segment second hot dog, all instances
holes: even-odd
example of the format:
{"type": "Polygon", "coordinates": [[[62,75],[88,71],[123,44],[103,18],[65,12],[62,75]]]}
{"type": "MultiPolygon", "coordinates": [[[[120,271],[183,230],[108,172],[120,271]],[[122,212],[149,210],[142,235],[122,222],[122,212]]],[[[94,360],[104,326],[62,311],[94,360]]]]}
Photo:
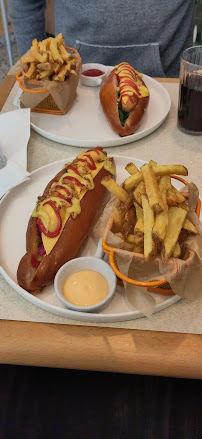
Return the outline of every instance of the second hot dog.
{"type": "Polygon", "coordinates": [[[106,81],[102,86],[100,90],[100,99],[105,116],[112,129],[121,136],[127,136],[133,134],[139,126],[149,101],[149,91],[144,82],[141,74],[136,71],[129,63],[123,62],[115,67],[109,75],[106,81]]]}

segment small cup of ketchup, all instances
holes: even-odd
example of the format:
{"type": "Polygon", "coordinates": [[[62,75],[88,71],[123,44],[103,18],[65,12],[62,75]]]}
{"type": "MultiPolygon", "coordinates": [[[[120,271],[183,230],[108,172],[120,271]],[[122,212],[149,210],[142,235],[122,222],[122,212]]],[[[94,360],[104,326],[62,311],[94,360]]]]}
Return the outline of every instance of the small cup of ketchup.
{"type": "Polygon", "coordinates": [[[82,67],[82,71],[80,79],[80,83],[83,85],[88,86],[100,86],[102,83],[104,77],[106,76],[108,71],[108,67],[102,64],[93,63],[89,63],[87,64],[83,64],[82,67]]]}

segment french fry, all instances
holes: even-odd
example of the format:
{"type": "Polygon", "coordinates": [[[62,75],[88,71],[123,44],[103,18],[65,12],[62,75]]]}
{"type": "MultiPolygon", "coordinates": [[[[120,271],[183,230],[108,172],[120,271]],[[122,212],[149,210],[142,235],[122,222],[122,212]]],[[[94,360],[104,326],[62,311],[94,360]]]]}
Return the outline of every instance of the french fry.
{"type": "Polygon", "coordinates": [[[32,63],[36,61],[34,57],[30,55],[26,55],[26,54],[21,57],[21,62],[24,63],[32,63]]]}
{"type": "Polygon", "coordinates": [[[38,43],[39,49],[39,50],[42,55],[46,53],[47,49],[47,47],[45,41],[44,40],[38,43]]]}
{"type": "Polygon", "coordinates": [[[109,191],[110,192],[119,199],[119,200],[124,202],[125,201],[129,198],[129,194],[119,185],[109,176],[108,176],[104,178],[103,178],[101,182],[102,185],[106,187],[109,191]]]}
{"type": "Polygon", "coordinates": [[[141,246],[134,246],[133,251],[134,253],[143,254],[144,254],[144,248],[141,246]]]}
{"type": "Polygon", "coordinates": [[[36,46],[37,47],[38,46],[38,42],[36,38],[32,41],[32,46],[36,46]]]}
{"type": "Polygon", "coordinates": [[[127,166],[125,168],[127,172],[131,175],[133,175],[141,172],[139,170],[137,167],[134,163],[130,162],[132,163],[127,164],[127,166]]]}
{"type": "Polygon", "coordinates": [[[152,232],[154,224],[154,212],[149,203],[147,199],[143,194],[142,197],[143,216],[144,220],[144,256],[146,261],[149,261],[155,254],[155,244],[152,236],[152,232]]]}
{"type": "Polygon", "coordinates": [[[52,75],[53,71],[52,69],[48,71],[44,71],[46,70],[40,72],[38,75],[37,79],[46,79],[50,77],[52,75]]]}
{"type": "Polygon", "coordinates": [[[38,63],[43,63],[47,61],[47,55],[45,52],[42,56],[38,50],[38,48],[35,44],[34,46],[32,45],[30,50],[31,52],[31,54],[35,60],[36,61],[40,62],[38,63]]]}
{"type": "Polygon", "coordinates": [[[186,210],[178,206],[173,206],[168,209],[168,226],[165,238],[163,244],[162,252],[161,255],[164,262],[168,261],[173,252],[179,237],[179,235],[185,221],[187,213],[186,210]]]}
{"type": "Polygon", "coordinates": [[[143,249],[143,240],[140,238],[132,234],[129,234],[126,240],[127,242],[132,244],[136,246],[141,246],[143,249]]]}
{"type": "Polygon", "coordinates": [[[143,216],[139,218],[136,223],[134,229],[134,236],[140,241],[138,242],[143,244],[144,240],[144,220],[143,216]]]}
{"type": "Polygon", "coordinates": [[[134,203],[136,210],[136,212],[137,220],[142,217],[143,217],[143,211],[142,207],[140,207],[138,203],[134,203]]]}
{"type": "Polygon", "coordinates": [[[146,195],[146,190],[144,181],[141,181],[136,187],[134,191],[134,196],[135,200],[139,205],[140,206],[141,206],[142,200],[141,196],[144,195],[146,195]]]}
{"type": "Polygon", "coordinates": [[[64,46],[61,44],[60,46],[59,44],[59,49],[61,56],[63,60],[63,61],[68,62],[69,62],[72,57],[70,53],[68,53],[64,46]]]}
{"type": "Polygon", "coordinates": [[[153,169],[155,174],[159,176],[168,175],[174,174],[179,175],[187,176],[188,175],[188,171],[186,167],[182,165],[158,165],[160,166],[155,166],[153,169]]]}
{"type": "Polygon", "coordinates": [[[118,233],[116,232],[121,232],[124,220],[125,214],[125,210],[122,210],[124,209],[120,207],[122,206],[115,206],[113,212],[113,222],[112,231],[118,233]]]}
{"type": "Polygon", "coordinates": [[[172,254],[172,257],[176,258],[180,258],[181,254],[181,248],[179,242],[177,242],[174,248],[174,250],[172,254]]]}
{"type": "Polygon", "coordinates": [[[58,34],[54,39],[57,46],[58,44],[58,47],[61,45],[65,46],[64,38],[62,33],[58,34]]]}
{"type": "Polygon", "coordinates": [[[170,175],[165,175],[161,177],[160,180],[159,184],[159,188],[162,193],[166,193],[166,192],[170,187],[171,189],[171,179],[170,175]]]}
{"type": "Polygon", "coordinates": [[[34,76],[34,74],[36,70],[36,66],[34,62],[29,64],[31,65],[30,66],[28,70],[24,75],[27,79],[32,79],[34,76]]]}
{"type": "Polygon", "coordinates": [[[152,160],[151,161],[150,159],[149,164],[152,168],[156,166],[157,166],[157,162],[156,162],[152,160]]]}
{"type": "Polygon", "coordinates": [[[37,70],[41,71],[45,70],[46,71],[50,71],[51,69],[51,64],[48,62],[44,63],[41,63],[37,64],[37,70]]]}
{"type": "Polygon", "coordinates": [[[52,38],[50,42],[50,49],[52,57],[57,63],[61,65],[63,64],[63,60],[59,52],[57,47],[56,38],[52,38]]]}
{"type": "MultiPolygon", "coordinates": [[[[188,174],[188,170],[182,165],[161,165],[159,166],[155,166],[154,165],[153,170],[156,176],[161,176],[173,174],[187,176],[188,174]]],[[[124,187],[126,191],[128,191],[134,188],[139,182],[143,180],[143,176],[141,172],[136,174],[132,175],[125,180],[124,183],[124,187]]]]}
{"type": "Polygon", "coordinates": [[[136,214],[135,207],[130,207],[126,212],[125,214],[123,223],[122,230],[123,235],[127,238],[129,234],[131,234],[133,233],[136,219],[136,214]]]}
{"type": "Polygon", "coordinates": [[[143,180],[143,177],[142,172],[141,172],[134,174],[127,178],[124,182],[123,186],[124,188],[127,192],[133,189],[139,182],[143,180]]]}
{"type": "Polygon", "coordinates": [[[154,240],[158,243],[162,243],[165,237],[168,225],[168,215],[167,194],[167,188],[169,188],[170,182],[170,176],[163,176],[162,178],[161,176],[159,183],[159,187],[161,194],[164,206],[164,207],[163,211],[158,214],[156,214],[154,226],[153,231],[153,236],[154,240]]]}
{"type": "Polygon", "coordinates": [[[158,242],[163,242],[164,238],[165,238],[168,226],[168,212],[165,208],[162,212],[156,215],[153,230],[153,238],[158,242]]]}
{"type": "Polygon", "coordinates": [[[194,224],[189,220],[186,218],[184,223],[183,225],[183,229],[184,229],[190,232],[191,233],[196,234],[194,235],[198,234],[198,231],[194,224]]]}
{"type": "Polygon", "coordinates": [[[182,193],[177,190],[174,186],[171,186],[171,189],[172,191],[175,195],[177,202],[177,204],[181,204],[181,203],[185,202],[185,198],[182,193]]]}
{"type": "Polygon", "coordinates": [[[164,210],[164,206],[162,198],[157,181],[156,176],[153,171],[153,168],[148,164],[146,164],[141,167],[141,169],[143,176],[147,195],[149,203],[151,207],[154,211],[155,213],[159,213],[163,211],[164,210]]]}

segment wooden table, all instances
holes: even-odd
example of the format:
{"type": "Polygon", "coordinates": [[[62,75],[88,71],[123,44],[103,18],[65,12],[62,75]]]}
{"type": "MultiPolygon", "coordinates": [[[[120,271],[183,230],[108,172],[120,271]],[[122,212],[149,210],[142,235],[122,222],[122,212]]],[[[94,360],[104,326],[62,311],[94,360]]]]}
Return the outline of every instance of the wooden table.
{"type": "MultiPolygon", "coordinates": [[[[0,325],[0,362],[6,364],[31,365],[64,368],[127,373],[201,379],[202,375],[202,335],[133,330],[66,325],[47,324],[1,320],[0,325]]],[[[15,75],[9,73],[0,87],[0,111],[15,82],[15,75]]],[[[176,79],[158,78],[162,82],[176,82],[176,79]]]]}

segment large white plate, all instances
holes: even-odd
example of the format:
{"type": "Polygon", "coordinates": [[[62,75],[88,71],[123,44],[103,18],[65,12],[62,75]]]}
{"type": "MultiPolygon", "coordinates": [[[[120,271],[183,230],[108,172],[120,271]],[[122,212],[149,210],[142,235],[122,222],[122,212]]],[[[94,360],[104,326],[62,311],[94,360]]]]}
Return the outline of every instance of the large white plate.
{"type": "Polygon", "coordinates": [[[121,137],[112,130],[105,117],[99,99],[99,93],[100,87],[87,87],[79,84],[77,97],[71,110],[65,116],[57,115],[53,115],[31,112],[31,125],[33,129],[41,135],[49,139],[63,144],[81,147],[94,147],[101,145],[106,148],[107,147],[122,145],[135,141],[148,135],[158,128],[162,124],[169,112],[171,103],[170,96],[164,87],[159,82],[146,75],[142,76],[150,92],[150,98],[148,106],[139,128],[134,134],[126,137],[121,137]]]}
{"type": "MultiPolygon", "coordinates": [[[[10,191],[2,200],[0,204],[0,272],[14,290],[30,302],[37,306],[54,314],[76,320],[94,322],[110,322],[130,320],[143,317],[141,313],[133,308],[128,302],[125,296],[123,288],[118,287],[114,298],[110,305],[98,314],[76,312],[64,308],[57,298],[54,289],[53,285],[48,286],[37,297],[32,295],[23,289],[17,284],[16,273],[19,261],[25,252],[26,242],[26,230],[28,221],[31,213],[35,205],[37,197],[42,193],[45,186],[60,169],[65,162],[73,160],[69,158],[58,162],[52,163],[33,172],[30,179],[10,191]]],[[[133,161],[139,168],[144,162],[140,160],[127,157],[115,156],[115,160],[117,172],[117,180],[119,184],[125,179],[128,174],[124,169],[127,163],[133,161]]],[[[154,312],[157,312],[175,303],[181,298],[177,295],[168,297],[155,294],[156,304],[154,312]]],[[[96,248],[96,243],[90,237],[81,255],[93,255],[96,248]]],[[[176,187],[181,187],[180,183],[176,181],[176,187]]]]}

